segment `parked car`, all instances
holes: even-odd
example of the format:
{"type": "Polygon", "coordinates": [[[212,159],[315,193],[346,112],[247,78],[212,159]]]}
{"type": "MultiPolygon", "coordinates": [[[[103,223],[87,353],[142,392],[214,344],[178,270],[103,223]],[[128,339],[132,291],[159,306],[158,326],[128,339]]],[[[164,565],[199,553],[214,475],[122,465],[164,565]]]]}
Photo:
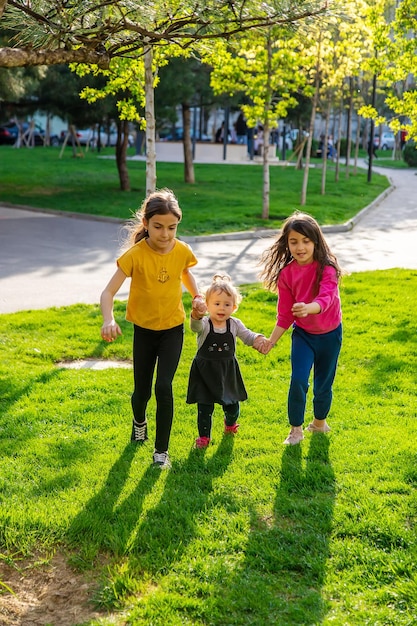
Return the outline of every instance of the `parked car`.
{"type": "MultiPolygon", "coordinates": [[[[105,132],[101,131],[100,136],[101,141],[104,143],[104,141],[107,146],[111,146],[113,147],[117,145],[117,130],[111,130],[109,134],[105,132]],[[102,137],[104,134],[104,140],[102,137]]],[[[129,133],[128,136],[128,146],[130,147],[134,146],[135,142],[135,138],[133,134],[129,133]]]]}
{"type": "Polygon", "coordinates": [[[13,145],[16,141],[16,136],[8,126],[9,125],[2,125],[4,126],[0,126],[0,145],[13,145]]]}
{"type": "MultiPolygon", "coordinates": [[[[183,141],[184,132],[182,127],[174,128],[174,131],[165,129],[159,132],[159,137],[161,141],[183,141]]],[[[207,134],[203,133],[200,134],[197,130],[196,137],[196,141],[204,141],[208,142],[212,140],[207,134]]],[[[191,139],[193,139],[194,135],[193,129],[191,129],[191,139]]]]}
{"type": "Polygon", "coordinates": [[[378,135],[374,137],[374,144],[376,148],[380,148],[382,150],[390,150],[394,149],[395,145],[395,134],[389,131],[385,131],[379,137],[378,135]]]}
{"type": "MultiPolygon", "coordinates": [[[[19,133],[19,126],[14,122],[10,122],[0,126],[0,144],[14,145],[18,139],[19,133]]],[[[39,125],[35,124],[33,131],[34,145],[37,146],[45,146],[45,130],[40,127],[39,125]]],[[[21,132],[24,137],[31,126],[28,122],[21,123],[21,132]]],[[[57,135],[50,135],[50,145],[55,146],[59,145],[59,139],[57,135]]],[[[24,141],[22,141],[22,146],[26,145],[24,141]]]]}
{"type": "MultiPolygon", "coordinates": [[[[97,145],[99,136],[97,128],[90,128],[88,129],[77,129],[76,134],[79,144],[83,146],[89,145],[91,147],[96,147],[97,145]]],[[[102,127],[100,130],[100,141],[102,146],[116,146],[117,142],[117,129],[111,129],[109,135],[102,127]]],[[[135,138],[132,134],[128,134],[128,143],[129,147],[133,146],[135,142],[135,138]]],[[[60,139],[61,143],[64,141],[68,131],[62,131],[60,139]]],[[[72,142],[70,138],[68,142],[72,142]]]]}

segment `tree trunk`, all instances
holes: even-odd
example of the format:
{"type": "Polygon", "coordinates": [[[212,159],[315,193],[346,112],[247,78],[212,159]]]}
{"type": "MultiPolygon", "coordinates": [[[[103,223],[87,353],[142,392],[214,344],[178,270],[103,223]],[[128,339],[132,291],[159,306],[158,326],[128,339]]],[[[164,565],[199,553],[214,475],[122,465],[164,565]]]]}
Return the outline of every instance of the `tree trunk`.
{"type": "Polygon", "coordinates": [[[351,147],[351,130],[353,110],[353,79],[351,76],[349,79],[349,103],[347,123],[347,143],[346,150],[347,148],[346,157],[346,178],[349,178],[350,157],[351,147]]]}
{"type": "Polygon", "coordinates": [[[119,175],[120,187],[121,191],[130,191],[130,183],[127,165],[127,158],[126,160],[128,143],[129,124],[127,120],[119,121],[117,123],[117,139],[115,153],[116,151],[116,162],[119,175]]]}
{"type": "Polygon", "coordinates": [[[359,150],[360,138],[360,134],[361,116],[357,115],[357,125],[355,143],[354,165],[354,175],[358,174],[357,173],[358,160],[359,150]]]}
{"type": "Polygon", "coordinates": [[[269,161],[270,133],[269,112],[273,94],[271,84],[272,62],[272,52],[271,33],[269,33],[267,40],[267,52],[268,56],[267,77],[266,94],[264,116],[263,141],[263,192],[262,215],[262,219],[269,219],[270,197],[270,178],[269,161]]]}
{"type": "Polygon", "coordinates": [[[327,164],[328,145],[329,129],[329,125],[331,109],[331,99],[330,94],[328,98],[326,117],[325,124],[324,143],[323,141],[322,156],[323,162],[321,182],[321,194],[325,195],[326,186],[327,164]]]}
{"type": "Polygon", "coordinates": [[[195,176],[194,172],[192,148],[191,135],[191,110],[188,104],[182,103],[183,134],[184,166],[184,181],[191,184],[195,183],[195,176]]]}
{"type": "Polygon", "coordinates": [[[264,126],[264,133],[263,138],[264,142],[263,147],[263,198],[262,219],[269,219],[270,197],[270,171],[269,160],[270,138],[269,121],[267,116],[266,118],[266,122],[264,126]]]}
{"type": "Polygon", "coordinates": [[[303,207],[306,203],[308,182],[309,174],[309,167],[311,156],[311,151],[314,129],[314,125],[318,101],[319,97],[320,83],[321,48],[321,31],[320,33],[317,54],[317,59],[315,73],[315,89],[312,103],[312,107],[310,120],[309,133],[307,140],[306,161],[303,176],[302,190],[301,194],[300,203],[303,207]]]}
{"type": "Polygon", "coordinates": [[[153,56],[152,47],[148,46],[145,50],[144,60],[145,68],[145,107],[146,129],[146,194],[147,196],[156,190],[156,183],[157,179],[156,170],[155,128],[154,95],[154,76],[152,68],[153,56]]]}
{"type": "Polygon", "coordinates": [[[336,157],[335,178],[336,183],[339,181],[340,165],[340,155],[341,133],[342,122],[343,104],[343,97],[342,99],[338,115],[337,137],[338,137],[336,144],[336,157]]]}

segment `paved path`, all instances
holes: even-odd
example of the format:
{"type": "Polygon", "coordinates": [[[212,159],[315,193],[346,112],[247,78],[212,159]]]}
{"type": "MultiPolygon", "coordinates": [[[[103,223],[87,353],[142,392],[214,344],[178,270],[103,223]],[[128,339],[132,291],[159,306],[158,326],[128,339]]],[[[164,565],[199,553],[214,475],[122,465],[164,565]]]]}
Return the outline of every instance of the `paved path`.
{"type": "MultiPolygon", "coordinates": [[[[21,310],[38,309],[82,303],[92,304],[98,302],[101,291],[114,271],[119,242],[120,225],[110,222],[21,210],[3,205],[0,209],[0,313],[9,313],[21,310]]],[[[388,170],[395,189],[377,206],[367,210],[350,232],[326,232],[326,238],[344,268],[351,272],[399,267],[417,269],[417,176],[415,171],[401,170],[388,170]]],[[[204,239],[190,242],[199,262],[194,271],[200,284],[205,285],[217,271],[229,273],[237,284],[257,281],[258,263],[261,252],[273,242],[272,237],[248,238],[243,239],[211,240],[204,239]]],[[[118,299],[126,299],[128,290],[128,280],[118,295],[118,299]]]]}

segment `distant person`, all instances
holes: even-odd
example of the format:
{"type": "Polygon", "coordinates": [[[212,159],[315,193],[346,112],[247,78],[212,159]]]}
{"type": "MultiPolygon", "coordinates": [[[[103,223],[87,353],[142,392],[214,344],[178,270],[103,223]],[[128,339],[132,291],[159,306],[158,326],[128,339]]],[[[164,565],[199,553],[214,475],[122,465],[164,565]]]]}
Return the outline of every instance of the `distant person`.
{"type": "Polygon", "coordinates": [[[240,401],[247,400],[247,394],[235,354],[236,337],[240,338],[244,343],[259,350],[266,338],[246,328],[243,323],[231,315],[236,311],[241,300],[241,296],[228,275],[215,274],[205,294],[208,316],[204,318],[200,308],[193,306],[190,320],[191,330],[197,334],[198,350],[191,367],[187,395],[187,403],[192,404],[197,403],[197,422],[199,435],[195,444],[197,448],[204,448],[209,445],[211,437],[212,419],[215,403],[221,404],[224,415],[224,433],[236,434],[239,426],[237,422],[240,411],[240,401]]]}
{"type": "Polygon", "coordinates": [[[172,382],[178,365],[183,343],[185,313],[182,301],[182,283],[192,296],[195,310],[203,313],[206,309],[202,296],[198,296],[196,281],[190,269],[198,262],[190,247],[176,238],[177,227],[183,214],[174,195],[168,188],[149,194],[129,225],[127,242],[128,248],[117,260],[118,268],[101,294],[100,304],[104,322],[101,328],[101,337],[110,343],[123,333],[113,317],[113,299],[128,276],[131,281],[126,313],[126,319],[134,324],[133,354],[134,390],[131,399],[133,414],[131,442],[142,443],[148,439],[147,426],[147,405],[152,393],[153,374],[156,366],[155,394],[156,398],[156,431],[153,464],[163,469],[170,467],[168,449],[173,417],[173,403],[172,382]]]}
{"type": "Polygon", "coordinates": [[[291,427],[289,434],[283,443],[289,445],[299,444],[304,438],[303,427],[310,372],[314,365],[313,386],[313,400],[314,418],[306,430],[315,433],[326,433],[330,431],[326,419],[331,408],[333,383],[342,342],[341,308],[338,283],[342,273],[336,258],[327,245],[319,225],[310,215],[296,212],[284,222],[281,233],[271,247],[264,252],[261,258],[264,267],[261,275],[267,288],[278,293],[277,322],[268,341],[260,347],[267,354],[291,325],[292,329],[291,365],[292,369],[287,406],[289,422],[291,427]]]}
{"type": "Polygon", "coordinates": [[[215,142],[218,143],[223,143],[224,131],[224,121],[221,126],[217,129],[215,136],[215,142]]]}
{"type": "Polygon", "coordinates": [[[336,152],[334,144],[333,135],[329,135],[328,138],[327,150],[328,150],[327,154],[327,158],[332,159],[336,156],[336,152]]]}
{"type": "Polygon", "coordinates": [[[247,124],[244,116],[242,112],[241,112],[238,117],[235,125],[237,141],[238,144],[247,145],[247,124]]]}
{"type": "Polygon", "coordinates": [[[253,160],[254,152],[254,128],[252,127],[248,127],[247,132],[247,143],[248,157],[253,160]]]}
{"type": "Polygon", "coordinates": [[[254,153],[259,156],[263,155],[262,154],[264,143],[264,130],[262,125],[259,125],[256,130],[256,133],[254,137],[254,153]]]}
{"type": "MultiPolygon", "coordinates": [[[[220,127],[217,129],[215,137],[215,142],[218,143],[224,143],[225,131],[225,122],[223,121],[220,127]]],[[[230,131],[228,131],[228,136],[227,138],[229,142],[231,139],[230,131]]]]}
{"type": "Polygon", "coordinates": [[[374,142],[371,142],[371,140],[368,141],[367,150],[369,159],[371,159],[371,155],[372,155],[376,158],[378,158],[378,156],[376,150],[376,146],[374,142]]]}

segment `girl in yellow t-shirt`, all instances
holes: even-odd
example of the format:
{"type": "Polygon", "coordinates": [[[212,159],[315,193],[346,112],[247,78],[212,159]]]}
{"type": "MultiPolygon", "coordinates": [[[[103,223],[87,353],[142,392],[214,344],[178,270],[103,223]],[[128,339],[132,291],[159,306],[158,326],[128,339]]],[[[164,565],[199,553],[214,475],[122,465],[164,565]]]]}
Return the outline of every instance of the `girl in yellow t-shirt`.
{"type": "Polygon", "coordinates": [[[147,440],[147,428],[146,407],[151,396],[154,371],[156,366],[155,396],[156,400],[156,431],[153,463],[163,469],[170,467],[168,448],[173,417],[173,403],[172,382],[178,365],[183,343],[185,313],[182,301],[182,283],[193,298],[193,305],[198,307],[203,315],[206,309],[203,297],[199,296],[196,281],[190,269],[198,262],[190,247],[176,238],[177,226],[183,216],[175,195],[169,189],[163,189],[150,194],[144,201],[140,209],[128,226],[127,250],[117,260],[118,268],[101,294],[100,304],[104,322],[101,328],[101,337],[110,343],[123,333],[113,316],[113,300],[127,277],[131,277],[131,282],[125,318],[134,324],[133,356],[134,380],[134,389],[131,400],[133,417],[131,441],[142,442],[147,440]]]}

